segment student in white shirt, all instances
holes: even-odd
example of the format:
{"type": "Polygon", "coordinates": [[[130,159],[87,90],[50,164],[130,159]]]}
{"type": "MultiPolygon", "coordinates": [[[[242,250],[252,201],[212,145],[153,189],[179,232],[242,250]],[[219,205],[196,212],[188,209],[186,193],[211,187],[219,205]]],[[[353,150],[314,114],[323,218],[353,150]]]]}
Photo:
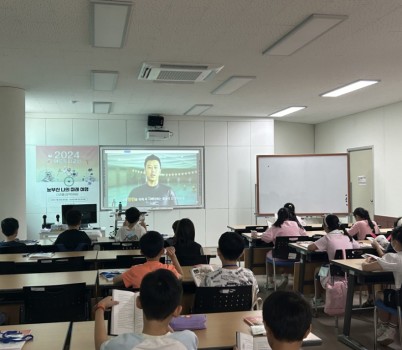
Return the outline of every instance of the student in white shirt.
{"type": "MultiPolygon", "coordinates": [[[[395,285],[396,289],[401,288],[402,282],[402,227],[397,227],[393,229],[391,236],[391,243],[396,253],[386,253],[383,257],[376,260],[372,258],[367,258],[365,262],[362,263],[362,267],[364,271],[392,271],[394,276],[395,285]]],[[[383,345],[390,345],[394,340],[398,322],[397,317],[383,310],[379,310],[378,315],[379,313],[380,322],[377,331],[377,342],[383,345]]],[[[379,299],[383,299],[383,295],[380,291],[377,295],[379,299]]]]}
{"type": "Polygon", "coordinates": [[[122,227],[120,227],[116,234],[115,241],[137,241],[147,232],[145,222],[140,220],[141,213],[136,207],[131,207],[125,211],[125,221],[122,227]]]}

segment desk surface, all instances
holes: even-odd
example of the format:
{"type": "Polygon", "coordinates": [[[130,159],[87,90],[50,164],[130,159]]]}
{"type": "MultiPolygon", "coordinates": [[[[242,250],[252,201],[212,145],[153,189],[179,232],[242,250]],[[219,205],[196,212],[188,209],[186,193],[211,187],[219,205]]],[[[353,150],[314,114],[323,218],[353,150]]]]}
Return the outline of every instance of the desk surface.
{"type": "MultiPolygon", "coordinates": [[[[198,337],[199,343],[198,349],[224,348],[228,348],[232,349],[236,342],[236,331],[238,331],[250,334],[250,328],[243,320],[244,317],[249,316],[256,316],[261,315],[261,311],[243,311],[239,312],[215,313],[207,314],[207,328],[203,330],[198,330],[194,331],[198,337]]],[[[94,347],[94,321],[86,321],[88,322],[73,323],[73,326],[70,350],[93,349],[94,347]]],[[[321,339],[313,335],[310,338],[314,345],[319,345],[322,343],[321,339]]]]}
{"type": "Polygon", "coordinates": [[[139,249],[135,249],[133,250],[110,250],[98,251],[97,260],[105,261],[106,260],[115,260],[117,255],[127,255],[140,256],[142,255],[140,250],[139,249]]]}
{"type": "MultiPolygon", "coordinates": [[[[84,256],[84,260],[89,261],[93,261],[97,259],[98,251],[73,251],[71,252],[55,252],[53,256],[49,258],[41,258],[44,259],[49,259],[62,258],[75,257],[84,256]]],[[[38,259],[30,259],[26,254],[17,253],[13,254],[0,254],[0,261],[20,263],[36,263],[38,259]]]]}
{"type": "Polygon", "coordinates": [[[21,290],[25,287],[34,286],[47,286],[63,284],[84,283],[88,286],[94,287],[97,281],[98,273],[95,269],[91,271],[79,271],[65,272],[45,273],[35,274],[37,273],[6,275],[0,275],[0,291],[21,290]]]}
{"type": "MultiPolygon", "coordinates": [[[[311,251],[307,248],[309,244],[313,243],[315,243],[311,241],[307,241],[305,242],[289,243],[289,247],[290,246],[294,248],[299,252],[306,254],[307,254],[321,253],[325,251],[319,250],[311,251]]],[[[361,247],[352,249],[373,249],[369,240],[360,240],[362,241],[358,241],[361,247]]],[[[355,260],[357,259],[352,259],[355,260]]]]}
{"type": "Polygon", "coordinates": [[[341,267],[343,270],[351,272],[352,270],[354,274],[363,275],[370,275],[374,276],[378,274],[388,274],[392,275],[392,272],[386,271],[363,271],[362,267],[362,263],[366,260],[364,259],[340,259],[338,260],[332,260],[331,263],[341,267]]]}
{"type": "Polygon", "coordinates": [[[34,339],[25,343],[22,350],[41,350],[46,349],[59,350],[63,350],[70,322],[60,322],[58,323],[27,324],[15,325],[0,326],[0,331],[13,330],[25,330],[30,329],[34,339]]]}

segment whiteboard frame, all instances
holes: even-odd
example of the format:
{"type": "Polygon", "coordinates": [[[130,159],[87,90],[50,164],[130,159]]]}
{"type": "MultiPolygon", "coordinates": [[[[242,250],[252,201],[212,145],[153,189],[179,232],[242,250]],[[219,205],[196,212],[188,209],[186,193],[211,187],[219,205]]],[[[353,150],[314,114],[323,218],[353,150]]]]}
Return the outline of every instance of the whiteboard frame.
{"type": "MultiPolygon", "coordinates": [[[[332,214],[341,215],[349,215],[351,202],[350,197],[350,168],[349,153],[334,153],[332,154],[308,154],[286,155],[256,155],[256,163],[257,167],[256,174],[257,179],[256,190],[256,216],[270,216],[275,215],[276,212],[260,212],[260,171],[259,167],[261,158],[287,158],[294,157],[292,158],[307,157],[344,157],[346,161],[347,169],[346,179],[347,181],[347,212],[335,212],[332,214]]],[[[327,213],[324,212],[312,213],[311,212],[305,213],[301,212],[297,212],[298,215],[313,216],[319,216],[327,213]]],[[[276,209],[280,210],[280,206],[276,209]]],[[[287,202],[285,202],[281,205],[283,205],[287,202]]]]}

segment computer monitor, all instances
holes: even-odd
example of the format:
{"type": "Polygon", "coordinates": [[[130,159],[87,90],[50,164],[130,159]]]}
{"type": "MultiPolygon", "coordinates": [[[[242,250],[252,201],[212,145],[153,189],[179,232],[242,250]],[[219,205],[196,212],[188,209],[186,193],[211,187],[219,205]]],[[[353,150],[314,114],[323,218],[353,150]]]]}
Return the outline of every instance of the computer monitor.
{"type": "Polygon", "coordinates": [[[81,226],[82,227],[89,227],[90,224],[94,224],[97,223],[97,205],[95,204],[67,204],[61,206],[62,216],[62,222],[63,224],[67,224],[66,219],[67,212],[71,210],[77,210],[81,212],[82,213],[81,226]]]}

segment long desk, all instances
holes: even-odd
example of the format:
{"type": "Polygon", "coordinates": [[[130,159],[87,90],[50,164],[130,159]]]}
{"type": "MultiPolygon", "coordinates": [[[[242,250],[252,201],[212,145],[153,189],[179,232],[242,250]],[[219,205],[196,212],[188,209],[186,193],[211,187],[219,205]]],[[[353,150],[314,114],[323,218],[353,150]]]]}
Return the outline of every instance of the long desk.
{"type": "MultiPolygon", "coordinates": [[[[236,342],[236,332],[242,332],[250,334],[250,328],[243,320],[244,317],[261,315],[261,311],[243,311],[239,312],[215,313],[207,314],[207,328],[203,330],[198,330],[194,331],[198,337],[199,343],[198,349],[232,349],[236,342]]],[[[70,349],[71,350],[94,349],[94,321],[73,323],[72,335],[70,349]]],[[[321,345],[322,340],[313,335],[304,342],[304,346],[313,345],[321,345]]]]}
{"type": "MultiPolygon", "coordinates": [[[[53,256],[49,258],[40,258],[43,259],[51,259],[62,258],[75,257],[84,256],[84,260],[88,262],[92,261],[92,262],[97,260],[98,251],[74,251],[70,252],[55,252],[53,256]]],[[[4,262],[27,263],[36,263],[38,259],[34,259],[30,258],[28,254],[15,253],[13,254],[0,254],[0,262],[4,262]]]]}
{"type": "Polygon", "coordinates": [[[83,271],[61,272],[33,274],[0,275],[0,285],[1,287],[0,292],[18,292],[22,291],[23,287],[38,286],[48,286],[64,284],[82,283],[86,283],[87,287],[91,288],[95,288],[97,283],[98,273],[95,269],[88,271],[83,271]]]}
{"type": "Polygon", "coordinates": [[[348,284],[346,306],[345,304],[344,324],[342,334],[338,335],[338,340],[350,347],[357,350],[368,350],[354,339],[350,337],[350,332],[354,293],[356,285],[374,284],[383,283],[393,283],[394,280],[392,272],[386,272],[382,271],[374,272],[362,271],[362,263],[365,259],[350,259],[346,260],[342,259],[343,260],[331,260],[332,263],[342,268],[343,271],[347,272],[348,276],[348,284]]]}
{"type": "MultiPolygon", "coordinates": [[[[298,287],[299,285],[299,292],[303,294],[304,290],[304,287],[307,282],[313,283],[315,281],[305,281],[305,270],[306,262],[318,261],[323,262],[328,262],[328,257],[326,251],[312,251],[308,250],[307,245],[313,242],[308,242],[308,244],[305,244],[301,242],[296,243],[290,243],[289,245],[297,251],[300,255],[299,276],[298,287]]],[[[363,241],[359,241],[361,248],[355,248],[358,249],[365,249],[370,250],[375,248],[371,247],[370,241],[365,240],[363,241]]]]}
{"type": "Polygon", "coordinates": [[[25,330],[29,329],[34,337],[34,339],[25,343],[22,350],[42,350],[46,349],[57,350],[63,350],[65,345],[67,335],[69,328],[70,322],[60,322],[58,323],[27,324],[16,325],[12,325],[0,326],[0,331],[15,330],[25,330]]]}

